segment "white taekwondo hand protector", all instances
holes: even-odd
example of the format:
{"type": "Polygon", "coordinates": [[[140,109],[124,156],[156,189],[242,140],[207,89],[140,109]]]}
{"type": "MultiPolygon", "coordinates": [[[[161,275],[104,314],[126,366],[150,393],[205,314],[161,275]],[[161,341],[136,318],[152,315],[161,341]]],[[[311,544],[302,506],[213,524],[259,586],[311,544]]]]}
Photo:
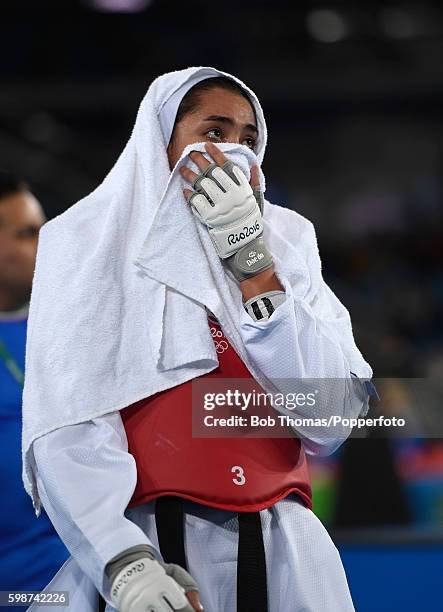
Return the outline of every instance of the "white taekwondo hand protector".
{"type": "Polygon", "coordinates": [[[199,589],[189,574],[182,568],[173,564],[161,564],[152,558],[144,557],[127,565],[118,573],[111,586],[111,599],[115,608],[120,612],[169,612],[173,611],[188,612],[193,612],[193,608],[186,596],[185,592],[199,589]]]}
{"type": "Polygon", "coordinates": [[[195,191],[189,198],[191,209],[200,221],[206,225],[216,250],[223,262],[232,272],[237,280],[241,281],[254,276],[271,266],[273,262],[272,257],[262,237],[263,231],[263,222],[262,215],[263,197],[260,188],[252,188],[242,170],[228,160],[221,167],[214,163],[210,164],[198,177],[193,184],[195,191]]]}

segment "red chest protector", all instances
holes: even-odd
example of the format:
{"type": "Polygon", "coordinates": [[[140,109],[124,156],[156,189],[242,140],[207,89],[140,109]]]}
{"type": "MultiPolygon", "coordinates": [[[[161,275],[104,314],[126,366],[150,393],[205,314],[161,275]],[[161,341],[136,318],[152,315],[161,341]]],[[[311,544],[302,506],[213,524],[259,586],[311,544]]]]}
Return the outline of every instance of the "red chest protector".
{"type": "MultiPolygon", "coordinates": [[[[136,488],[128,507],[133,507],[165,495],[179,496],[207,506],[238,512],[253,512],[268,508],[292,492],[296,492],[308,507],[312,507],[311,488],[306,458],[299,438],[192,438],[192,381],[188,381],[139,401],[121,411],[129,446],[129,451],[135,458],[138,476],[136,488]]],[[[210,319],[209,323],[216,346],[219,360],[219,367],[204,376],[223,378],[252,378],[251,374],[224,335],[218,323],[210,319]]]]}

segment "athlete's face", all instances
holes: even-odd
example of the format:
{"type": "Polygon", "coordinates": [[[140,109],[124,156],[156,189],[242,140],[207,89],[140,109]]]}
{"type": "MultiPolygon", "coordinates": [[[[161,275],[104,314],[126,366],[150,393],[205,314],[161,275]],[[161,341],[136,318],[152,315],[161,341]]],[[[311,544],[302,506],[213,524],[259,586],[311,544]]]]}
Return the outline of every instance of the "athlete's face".
{"type": "Polygon", "coordinates": [[[198,99],[198,103],[194,111],[186,114],[180,122],[175,126],[173,135],[167,150],[170,168],[174,167],[185,147],[191,143],[207,141],[217,143],[226,142],[243,144],[254,149],[257,138],[257,127],[253,109],[249,101],[239,94],[220,88],[215,88],[211,90],[202,92],[198,99]]]}
{"type": "Polygon", "coordinates": [[[21,305],[28,300],[31,292],[39,230],[46,220],[42,208],[34,196],[28,192],[24,191],[6,197],[0,200],[0,294],[2,298],[2,302],[9,303],[11,308],[21,305]]]}

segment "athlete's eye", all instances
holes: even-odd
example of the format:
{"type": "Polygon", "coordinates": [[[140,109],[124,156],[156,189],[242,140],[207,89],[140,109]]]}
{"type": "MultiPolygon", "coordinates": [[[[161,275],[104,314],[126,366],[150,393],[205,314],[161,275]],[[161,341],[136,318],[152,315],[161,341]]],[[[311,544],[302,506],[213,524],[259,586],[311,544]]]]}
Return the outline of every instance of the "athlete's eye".
{"type": "Polygon", "coordinates": [[[257,141],[253,138],[249,137],[245,139],[242,144],[244,144],[249,147],[249,148],[254,149],[256,142],[257,141]]]}
{"type": "Polygon", "coordinates": [[[207,134],[206,135],[213,139],[220,140],[222,136],[222,131],[218,128],[214,128],[205,133],[207,134]]]}

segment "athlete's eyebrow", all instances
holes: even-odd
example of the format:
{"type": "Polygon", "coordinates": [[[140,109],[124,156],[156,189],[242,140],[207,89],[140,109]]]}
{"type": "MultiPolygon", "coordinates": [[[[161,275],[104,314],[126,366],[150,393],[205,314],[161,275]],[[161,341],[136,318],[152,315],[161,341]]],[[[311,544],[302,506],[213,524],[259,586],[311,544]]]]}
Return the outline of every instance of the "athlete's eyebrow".
{"type": "MultiPolygon", "coordinates": [[[[235,122],[232,118],[224,116],[218,115],[212,115],[207,117],[202,121],[216,121],[229,124],[234,127],[235,122]]],[[[243,126],[247,129],[256,133],[258,133],[258,130],[256,126],[252,124],[246,124],[243,126]]]]}

